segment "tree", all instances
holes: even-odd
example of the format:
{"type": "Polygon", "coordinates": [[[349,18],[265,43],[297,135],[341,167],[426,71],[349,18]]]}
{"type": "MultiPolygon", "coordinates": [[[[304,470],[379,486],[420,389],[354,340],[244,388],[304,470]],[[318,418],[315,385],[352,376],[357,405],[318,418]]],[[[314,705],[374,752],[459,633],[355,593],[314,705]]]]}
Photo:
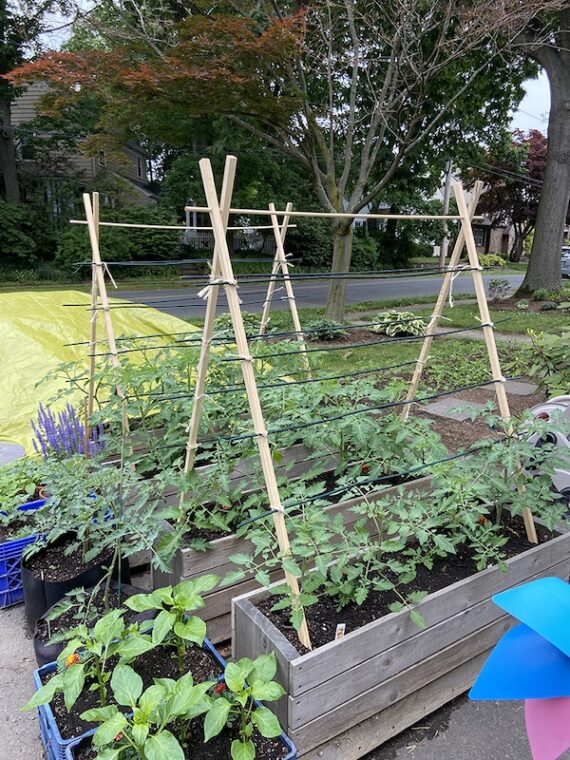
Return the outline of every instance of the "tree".
{"type": "Polygon", "coordinates": [[[0,172],[2,176],[4,196],[7,202],[16,203],[20,201],[20,189],[17,166],[17,159],[14,135],[11,119],[11,104],[18,94],[18,90],[7,79],[2,76],[24,61],[27,54],[38,50],[41,36],[45,29],[45,21],[48,13],[55,8],[65,9],[66,0],[42,0],[38,3],[31,0],[21,0],[17,3],[0,0],[0,172]]]}
{"type": "Polygon", "coordinates": [[[513,225],[515,236],[509,255],[510,261],[519,261],[524,251],[525,240],[535,226],[538,207],[543,181],[547,149],[547,138],[538,130],[531,130],[526,134],[518,129],[495,145],[485,156],[483,162],[470,172],[473,178],[484,181],[485,188],[480,200],[478,210],[490,215],[494,225],[513,225]]]}
{"type": "MultiPolygon", "coordinates": [[[[517,56],[500,56],[541,8],[559,8],[564,0],[503,0],[499,8],[494,0],[372,0],[366,4],[348,0],[218,2],[195,2],[188,17],[175,0],[165,5],[129,2],[113,8],[122,25],[116,36],[108,25],[98,29],[110,49],[51,55],[19,69],[11,79],[20,82],[35,76],[46,77],[70,96],[78,83],[105,98],[108,130],[122,128],[140,134],[169,134],[172,141],[184,141],[189,117],[217,112],[300,164],[310,175],[315,194],[324,211],[358,214],[387,190],[399,168],[429,141],[440,148],[457,142],[461,134],[477,136],[485,123],[501,125],[520,94],[520,82],[526,73],[517,56]]],[[[332,222],[333,272],[348,272],[351,261],[353,224],[347,217],[332,222]]],[[[331,281],[326,316],[343,318],[345,280],[331,281]]]]}
{"type": "Polygon", "coordinates": [[[550,85],[551,104],[548,131],[548,149],[542,190],[537,215],[536,226],[529,264],[519,294],[529,294],[540,288],[555,291],[561,289],[561,249],[570,200],[570,67],[570,8],[567,3],[558,13],[540,13],[530,22],[520,37],[520,47],[543,67],[547,74],[550,85]]]}

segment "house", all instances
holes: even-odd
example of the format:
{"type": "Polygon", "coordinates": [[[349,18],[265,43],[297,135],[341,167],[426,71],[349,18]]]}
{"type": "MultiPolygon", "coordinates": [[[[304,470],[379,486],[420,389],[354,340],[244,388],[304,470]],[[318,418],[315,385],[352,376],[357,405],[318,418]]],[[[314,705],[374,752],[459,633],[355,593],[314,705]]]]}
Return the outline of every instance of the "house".
{"type": "MultiPolygon", "coordinates": [[[[55,216],[63,215],[68,209],[63,199],[69,196],[69,182],[73,184],[76,197],[86,186],[96,190],[99,181],[103,190],[102,201],[112,205],[117,194],[127,205],[147,205],[156,203],[157,197],[149,185],[149,156],[137,142],[128,142],[120,149],[119,156],[107,157],[103,150],[95,156],[88,156],[78,152],[63,151],[58,155],[51,155],[50,164],[44,165],[41,160],[41,155],[34,154],[29,147],[33,141],[27,139],[26,128],[38,115],[38,105],[49,88],[45,83],[37,82],[29,85],[26,89],[13,103],[11,109],[12,126],[19,131],[17,145],[20,173],[36,180],[40,178],[45,187],[48,198],[52,203],[52,209],[55,216]],[[113,188],[113,193],[105,193],[104,188],[113,188]]],[[[45,137],[46,141],[53,136],[49,133],[38,133],[32,124],[29,129],[30,137],[45,137]]]]}

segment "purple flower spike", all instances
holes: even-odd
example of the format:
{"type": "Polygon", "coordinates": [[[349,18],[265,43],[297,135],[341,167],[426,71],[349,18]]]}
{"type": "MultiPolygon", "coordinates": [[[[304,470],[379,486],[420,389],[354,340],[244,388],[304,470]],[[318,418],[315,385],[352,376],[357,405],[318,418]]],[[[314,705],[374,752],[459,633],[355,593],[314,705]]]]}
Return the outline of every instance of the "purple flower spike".
{"type": "MultiPolygon", "coordinates": [[[[64,410],[60,411],[56,416],[53,411],[40,404],[38,408],[37,421],[30,421],[35,437],[33,441],[34,450],[45,459],[51,456],[64,458],[77,453],[85,454],[85,430],[74,407],[68,403],[64,410]]],[[[92,429],[88,446],[89,454],[94,455],[103,449],[102,424],[92,429]]]]}

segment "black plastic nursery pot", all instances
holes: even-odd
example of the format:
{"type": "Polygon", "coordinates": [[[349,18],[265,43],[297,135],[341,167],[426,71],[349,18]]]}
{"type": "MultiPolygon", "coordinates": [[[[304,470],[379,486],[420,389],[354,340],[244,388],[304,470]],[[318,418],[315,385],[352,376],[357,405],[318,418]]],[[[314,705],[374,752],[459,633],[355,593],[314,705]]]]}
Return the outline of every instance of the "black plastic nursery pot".
{"type": "MultiPolygon", "coordinates": [[[[65,642],[51,644],[40,635],[39,625],[42,619],[51,612],[51,608],[35,622],[33,637],[33,643],[36,662],[40,668],[43,666],[56,661],[66,644],[65,642]]],[[[121,583],[120,588],[122,596],[129,597],[139,594],[148,593],[146,589],[134,586],[127,583],[121,583]]],[[[133,619],[137,622],[141,623],[148,620],[152,620],[158,615],[158,610],[148,610],[140,613],[133,613],[133,619]]],[[[118,582],[111,582],[112,589],[116,591],[118,588],[118,582]]]]}
{"type": "MultiPolygon", "coordinates": [[[[106,574],[106,569],[112,560],[112,551],[104,559],[72,577],[56,582],[47,580],[30,570],[26,565],[26,559],[22,559],[22,583],[24,591],[24,601],[26,621],[30,632],[34,631],[37,622],[47,611],[70,591],[76,588],[90,588],[96,586],[106,574]]],[[[130,572],[128,559],[122,559],[120,569],[120,578],[127,584],[130,580],[130,572]]],[[[117,580],[119,567],[114,569],[113,578],[117,580]]],[[[68,536],[63,536],[58,543],[64,543],[68,536]]]]}

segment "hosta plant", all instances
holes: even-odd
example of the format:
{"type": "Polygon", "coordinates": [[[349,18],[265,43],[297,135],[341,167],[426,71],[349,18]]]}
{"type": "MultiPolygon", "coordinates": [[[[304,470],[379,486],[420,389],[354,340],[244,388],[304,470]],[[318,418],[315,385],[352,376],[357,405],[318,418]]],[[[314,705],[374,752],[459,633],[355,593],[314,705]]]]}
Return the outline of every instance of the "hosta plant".
{"type": "Polygon", "coordinates": [[[385,334],[391,337],[402,335],[419,336],[424,335],[426,327],[426,321],[421,317],[417,316],[410,312],[389,311],[377,315],[374,319],[373,331],[380,334],[385,334]]]}

